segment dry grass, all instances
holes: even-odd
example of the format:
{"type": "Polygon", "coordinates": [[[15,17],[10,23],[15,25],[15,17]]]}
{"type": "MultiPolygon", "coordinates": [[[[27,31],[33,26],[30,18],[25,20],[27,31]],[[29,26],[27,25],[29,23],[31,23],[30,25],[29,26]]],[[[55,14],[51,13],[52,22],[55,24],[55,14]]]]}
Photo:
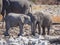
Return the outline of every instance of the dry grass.
{"type": "Polygon", "coordinates": [[[60,16],[52,16],[52,21],[56,23],[60,23],[60,16]]]}
{"type": "Polygon", "coordinates": [[[8,32],[10,36],[11,35],[18,35],[20,31],[19,27],[14,27],[10,28],[8,32]]]}

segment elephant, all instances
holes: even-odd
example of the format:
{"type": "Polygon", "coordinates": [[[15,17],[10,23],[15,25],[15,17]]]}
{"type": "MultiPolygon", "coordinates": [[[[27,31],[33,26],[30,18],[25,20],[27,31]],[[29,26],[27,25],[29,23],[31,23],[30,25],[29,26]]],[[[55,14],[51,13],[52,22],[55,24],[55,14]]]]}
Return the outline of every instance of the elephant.
{"type": "Polygon", "coordinates": [[[38,26],[38,32],[39,30],[38,34],[41,34],[41,27],[42,29],[42,35],[45,35],[45,28],[47,28],[48,32],[47,34],[49,35],[49,31],[52,24],[52,21],[51,16],[44,14],[41,12],[35,12],[34,14],[30,13],[26,14],[31,17],[32,25],[32,34],[35,35],[37,24],[38,26]]]}
{"type": "Polygon", "coordinates": [[[35,16],[30,12],[29,11],[27,15],[31,18],[31,29],[32,35],[36,36],[35,35],[35,33],[36,27],[35,29],[36,23],[34,23],[38,20],[36,20],[36,16],[35,16]]]}
{"type": "MultiPolygon", "coordinates": [[[[49,35],[51,24],[52,26],[52,20],[51,16],[44,14],[41,12],[36,12],[35,14],[34,12],[35,19],[36,17],[35,24],[36,25],[39,24],[38,25],[38,29],[39,33],[37,34],[41,34],[41,27],[42,29],[42,35],[45,35],[46,34],[45,31],[47,27],[47,34],[49,35]]],[[[37,27],[35,25],[35,28],[37,27]]]]}
{"type": "Polygon", "coordinates": [[[29,16],[24,14],[12,13],[7,13],[9,14],[5,16],[5,20],[6,26],[5,25],[6,29],[6,32],[4,33],[7,37],[8,35],[8,30],[12,27],[19,26],[20,30],[20,34],[18,35],[22,35],[23,31],[23,25],[26,24],[31,24],[31,20],[29,16]]]}
{"type": "Polygon", "coordinates": [[[9,13],[16,13],[27,14],[29,10],[30,4],[31,3],[27,0],[4,0],[1,2],[3,3],[2,6],[3,4],[2,9],[1,15],[2,13],[3,17],[9,13]]]}

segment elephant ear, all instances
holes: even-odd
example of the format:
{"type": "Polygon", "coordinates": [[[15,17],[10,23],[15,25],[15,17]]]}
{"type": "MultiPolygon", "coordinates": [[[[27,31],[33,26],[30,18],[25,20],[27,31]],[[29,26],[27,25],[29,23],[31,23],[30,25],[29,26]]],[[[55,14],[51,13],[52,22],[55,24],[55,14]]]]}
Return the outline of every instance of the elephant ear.
{"type": "Polygon", "coordinates": [[[24,22],[25,24],[29,24],[31,22],[31,18],[29,16],[25,15],[24,16],[24,22]]]}

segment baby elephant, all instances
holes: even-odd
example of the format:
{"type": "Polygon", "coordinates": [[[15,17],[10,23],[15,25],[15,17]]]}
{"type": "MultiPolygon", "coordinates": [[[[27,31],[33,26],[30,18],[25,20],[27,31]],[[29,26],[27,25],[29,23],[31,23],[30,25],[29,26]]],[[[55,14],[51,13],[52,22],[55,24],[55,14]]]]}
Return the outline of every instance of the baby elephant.
{"type": "Polygon", "coordinates": [[[29,16],[28,16],[24,14],[11,13],[9,13],[9,14],[5,16],[6,28],[5,36],[6,35],[7,37],[8,33],[8,30],[12,27],[19,26],[20,30],[20,34],[18,35],[22,35],[23,31],[23,25],[26,24],[30,24],[31,21],[29,16]]]}
{"type": "MultiPolygon", "coordinates": [[[[49,36],[49,32],[52,22],[51,16],[43,14],[42,12],[36,12],[35,14],[34,12],[35,19],[36,17],[35,24],[35,25],[39,24],[38,25],[39,34],[41,34],[40,30],[41,32],[41,27],[42,29],[42,35],[45,35],[45,31],[47,27],[47,33],[49,36]]],[[[36,26],[34,27],[36,28],[36,26]]]]}

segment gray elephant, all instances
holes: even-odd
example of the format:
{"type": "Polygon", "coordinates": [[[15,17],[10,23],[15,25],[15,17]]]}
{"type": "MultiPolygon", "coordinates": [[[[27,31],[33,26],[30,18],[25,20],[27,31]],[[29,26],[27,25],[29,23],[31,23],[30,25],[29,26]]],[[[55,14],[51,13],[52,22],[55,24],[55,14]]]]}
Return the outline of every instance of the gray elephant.
{"type": "Polygon", "coordinates": [[[47,34],[48,36],[50,33],[50,29],[52,25],[52,20],[51,16],[47,15],[44,15],[43,17],[42,26],[41,24],[43,31],[42,35],[45,35],[46,33],[45,31],[47,27],[47,34]]]}
{"type": "Polygon", "coordinates": [[[37,25],[38,25],[38,29],[39,33],[37,34],[41,34],[41,27],[43,32],[42,35],[45,35],[45,28],[47,28],[48,32],[47,34],[49,34],[49,31],[52,24],[52,20],[50,16],[48,15],[46,15],[41,12],[35,12],[34,14],[30,13],[26,14],[31,17],[32,25],[32,34],[35,35],[37,25]]]}
{"type": "Polygon", "coordinates": [[[35,35],[35,33],[36,27],[35,29],[36,23],[34,23],[38,20],[36,20],[36,16],[35,16],[31,13],[29,11],[27,15],[31,18],[31,29],[32,35],[36,36],[35,35]]]}
{"type": "Polygon", "coordinates": [[[4,15],[12,12],[13,13],[18,13],[27,14],[30,6],[30,4],[28,0],[3,0],[2,4],[3,2],[2,12],[1,13],[3,16],[4,18],[4,15]]]}
{"type": "Polygon", "coordinates": [[[6,35],[8,35],[8,32],[9,28],[16,26],[19,26],[20,30],[20,34],[18,35],[22,35],[23,31],[23,25],[26,24],[31,24],[31,22],[30,17],[24,14],[11,13],[9,13],[9,14],[5,16],[6,28],[5,36],[6,35]]]}
{"type": "MultiPolygon", "coordinates": [[[[35,25],[39,24],[38,25],[39,34],[41,34],[41,27],[42,29],[42,35],[46,35],[45,34],[46,27],[48,32],[46,33],[49,35],[50,28],[52,24],[52,21],[51,16],[43,14],[42,12],[37,12],[33,14],[35,15],[34,16],[36,20],[35,21],[35,25]]],[[[34,28],[36,29],[36,25],[34,28]]]]}

